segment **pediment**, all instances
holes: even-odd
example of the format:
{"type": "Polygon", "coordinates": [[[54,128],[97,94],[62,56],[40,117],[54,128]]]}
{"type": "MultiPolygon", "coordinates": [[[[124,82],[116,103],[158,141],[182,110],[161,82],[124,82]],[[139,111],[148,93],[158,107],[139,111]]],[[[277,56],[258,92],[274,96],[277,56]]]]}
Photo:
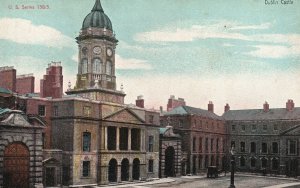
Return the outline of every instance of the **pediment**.
{"type": "Polygon", "coordinates": [[[139,116],[129,109],[127,107],[105,117],[104,120],[118,122],[129,123],[133,123],[138,124],[146,122],[139,117],[139,116]]]}
{"type": "Polygon", "coordinates": [[[15,125],[20,126],[31,127],[31,124],[25,119],[23,114],[17,113],[11,113],[6,119],[1,122],[2,123],[8,125],[13,125],[11,126],[15,125]]]}
{"type": "Polygon", "coordinates": [[[284,133],[280,134],[285,136],[286,134],[286,136],[289,135],[300,135],[300,125],[297,125],[293,127],[283,132],[284,133]]]}

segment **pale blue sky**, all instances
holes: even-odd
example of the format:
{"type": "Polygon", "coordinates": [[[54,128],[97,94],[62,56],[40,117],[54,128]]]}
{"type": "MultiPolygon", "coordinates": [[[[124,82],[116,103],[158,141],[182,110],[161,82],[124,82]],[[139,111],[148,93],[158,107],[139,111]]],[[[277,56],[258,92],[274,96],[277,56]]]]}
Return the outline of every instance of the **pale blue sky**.
{"type": "MultiPolygon", "coordinates": [[[[294,0],[292,4],[284,5],[280,3],[276,5],[266,5],[264,0],[250,0],[246,1],[234,0],[220,0],[210,1],[188,0],[100,0],[105,12],[112,21],[114,31],[119,42],[116,61],[118,88],[123,82],[127,98],[126,103],[133,103],[137,95],[144,95],[146,106],[157,108],[161,105],[165,107],[168,97],[172,94],[186,99],[188,105],[207,109],[208,100],[212,100],[215,104],[216,111],[221,114],[225,103],[229,103],[233,109],[246,108],[261,108],[265,100],[269,102],[271,107],[284,107],[286,100],[291,97],[296,103],[300,103],[300,70],[300,2],[294,0]]],[[[14,65],[18,74],[34,73],[37,81],[42,77],[49,62],[54,61],[62,61],[64,72],[64,82],[65,88],[69,80],[74,84],[77,71],[77,45],[74,38],[78,35],[83,19],[91,10],[95,0],[2,0],[0,10],[0,66],[14,65]],[[48,5],[50,9],[46,10],[38,10],[36,5],[48,5]],[[35,10],[27,10],[21,9],[22,5],[34,6],[35,10]],[[16,10],[16,4],[20,9],[16,10]]]]}

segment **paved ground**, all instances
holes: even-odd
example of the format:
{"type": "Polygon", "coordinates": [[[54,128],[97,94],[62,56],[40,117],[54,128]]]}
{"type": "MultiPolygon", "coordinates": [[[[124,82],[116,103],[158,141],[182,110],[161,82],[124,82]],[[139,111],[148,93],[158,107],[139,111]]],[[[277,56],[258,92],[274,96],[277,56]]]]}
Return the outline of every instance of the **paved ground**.
{"type": "MultiPolygon", "coordinates": [[[[178,178],[166,178],[149,182],[133,184],[122,185],[114,186],[110,186],[116,188],[116,187],[133,188],[165,188],[169,187],[176,188],[208,188],[206,187],[213,188],[227,188],[230,184],[230,177],[228,174],[225,178],[224,176],[214,179],[209,179],[205,177],[201,176],[189,176],[178,178]]],[[[236,188],[261,188],[265,187],[272,188],[277,188],[286,187],[293,188],[300,187],[300,181],[296,181],[292,179],[282,178],[272,178],[268,177],[240,175],[236,175],[235,180],[235,184],[236,188]]]]}

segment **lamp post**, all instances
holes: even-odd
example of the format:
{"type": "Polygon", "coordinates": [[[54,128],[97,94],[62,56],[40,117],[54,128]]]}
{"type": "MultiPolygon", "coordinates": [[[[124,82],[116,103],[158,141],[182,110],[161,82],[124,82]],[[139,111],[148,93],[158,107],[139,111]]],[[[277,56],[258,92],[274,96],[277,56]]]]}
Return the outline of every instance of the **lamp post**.
{"type": "Polygon", "coordinates": [[[234,176],[235,164],[234,151],[234,147],[232,147],[230,152],[231,154],[231,162],[230,160],[231,166],[231,175],[230,184],[229,188],[235,188],[234,181],[234,176]]]}

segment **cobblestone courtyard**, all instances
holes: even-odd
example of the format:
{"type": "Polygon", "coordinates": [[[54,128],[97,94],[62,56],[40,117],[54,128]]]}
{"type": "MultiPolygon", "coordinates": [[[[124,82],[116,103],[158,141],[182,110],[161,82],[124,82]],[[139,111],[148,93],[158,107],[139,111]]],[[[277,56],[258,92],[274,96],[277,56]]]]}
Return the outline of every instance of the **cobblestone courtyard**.
{"type": "MultiPolygon", "coordinates": [[[[214,179],[210,179],[203,177],[198,177],[198,178],[191,176],[192,177],[172,178],[175,181],[157,184],[146,184],[148,185],[141,184],[117,186],[116,187],[139,188],[161,188],[165,187],[180,188],[208,188],[206,187],[213,188],[228,188],[230,184],[230,177],[228,174],[225,178],[224,176],[214,179]]],[[[251,176],[237,175],[235,178],[235,184],[236,188],[261,188],[265,187],[274,186],[274,188],[285,187],[300,187],[300,181],[292,179],[282,178],[271,177],[251,176]],[[277,187],[274,185],[279,185],[277,187]]]]}

